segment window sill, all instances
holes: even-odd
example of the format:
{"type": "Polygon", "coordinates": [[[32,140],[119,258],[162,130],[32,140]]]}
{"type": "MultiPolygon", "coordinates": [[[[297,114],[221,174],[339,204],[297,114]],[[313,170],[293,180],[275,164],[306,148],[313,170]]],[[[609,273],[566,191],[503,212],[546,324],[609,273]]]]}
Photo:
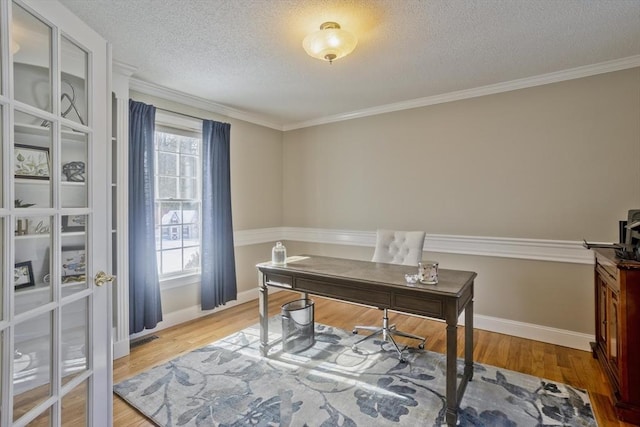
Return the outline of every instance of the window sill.
{"type": "Polygon", "coordinates": [[[200,283],[201,277],[200,273],[192,273],[183,275],[171,276],[160,279],[160,290],[166,290],[200,283]]]}

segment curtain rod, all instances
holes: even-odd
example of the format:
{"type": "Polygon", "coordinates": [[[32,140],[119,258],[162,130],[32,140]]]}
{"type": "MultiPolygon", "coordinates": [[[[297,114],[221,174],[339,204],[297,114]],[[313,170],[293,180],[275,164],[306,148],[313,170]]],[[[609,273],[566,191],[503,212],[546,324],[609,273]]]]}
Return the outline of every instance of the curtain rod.
{"type": "Polygon", "coordinates": [[[187,117],[194,119],[203,121],[206,120],[213,120],[211,119],[206,119],[199,117],[191,115],[184,113],[178,112],[163,108],[159,107],[154,107],[158,110],[187,117]]]}

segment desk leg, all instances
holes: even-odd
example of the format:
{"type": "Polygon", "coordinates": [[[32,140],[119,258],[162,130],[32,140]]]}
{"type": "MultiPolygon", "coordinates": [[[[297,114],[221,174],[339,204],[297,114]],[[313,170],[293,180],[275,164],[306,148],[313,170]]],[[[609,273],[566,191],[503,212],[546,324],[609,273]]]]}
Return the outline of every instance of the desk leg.
{"type": "Polygon", "coordinates": [[[446,403],[447,407],[446,414],[446,421],[448,426],[455,426],[457,421],[457,411],[458,407],[457,396],[457,318],[454,316],[448,316],[447,322],[446,335],[446,403]]]}
{"type": "Polygon", "coordinates": [[[473,378],[473,332],[473,300],[470,300],[465,308],[465,364],[464,373],[465,377],[468,377],[469,381],[473,378]]]}
{"type": "Polygon", "coordinates": [[[268,351],[269,347],[268,340],[268,290],[267,286],[262,282],[259,287],[259,305],[260,327],[260,352],[262,356],[267,356],[268,351]]]}

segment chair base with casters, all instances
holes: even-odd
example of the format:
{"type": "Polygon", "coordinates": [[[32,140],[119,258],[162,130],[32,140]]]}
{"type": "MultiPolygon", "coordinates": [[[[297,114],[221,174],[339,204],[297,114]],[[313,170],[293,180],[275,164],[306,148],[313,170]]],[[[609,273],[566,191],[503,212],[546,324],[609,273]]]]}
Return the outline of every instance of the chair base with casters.
{"type": "Polygon", "coordinates": [[[383,309],[383,323],[382,327],[366,326],[357,326],[352,330],[353,334],[358,334],[358,330],[365,330],[372,331],[372,334],[362,338],[352,345],[352,349],[356,352],[358,344],[364,341],[375,337],[381,335],[383,340],[392,343],[398,354],[400,362],[404,363],[406,360],[403,356],[403,351],[408,347],[406,346],[401,350],[393,337],[397,336],[415,339],[421,341],[417,348],[424,349],[426,340],[426,338],[400,331],[397,330],[395,324],[389,325],[388,309],[383,309]]]}

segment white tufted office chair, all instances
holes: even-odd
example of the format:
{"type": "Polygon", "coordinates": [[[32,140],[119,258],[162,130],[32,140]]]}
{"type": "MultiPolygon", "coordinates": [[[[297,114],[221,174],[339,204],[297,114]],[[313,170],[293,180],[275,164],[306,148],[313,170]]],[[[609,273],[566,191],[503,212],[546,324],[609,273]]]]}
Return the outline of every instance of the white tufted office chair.
{"type": "MultiPolygon", "coordinates": [[[[422,257],[423,246],[426,232],[416,231],[409,232],[386,230],[377,230],[376,245],[372,261],[376,262],[417,266],[422,257]]],[[[358,334],[358,330],[366,330],[374,332],[358,341],[353,346],[355,351],[358,344],[368,339],[381,335],[383,340],[392,343],[398,353],[401,362],[405,361],[402,355],[402,351],[398,346],[393,337],[394,335],[411,338],[421,341],[419,348],[423,350],[426,338],[396,330],[395,324],[389,325],[388,308],[381,308],[383,311],[383,322],[382,327],[376,326],[356,326],[353,330],[353,334],[358,334]]]]}

